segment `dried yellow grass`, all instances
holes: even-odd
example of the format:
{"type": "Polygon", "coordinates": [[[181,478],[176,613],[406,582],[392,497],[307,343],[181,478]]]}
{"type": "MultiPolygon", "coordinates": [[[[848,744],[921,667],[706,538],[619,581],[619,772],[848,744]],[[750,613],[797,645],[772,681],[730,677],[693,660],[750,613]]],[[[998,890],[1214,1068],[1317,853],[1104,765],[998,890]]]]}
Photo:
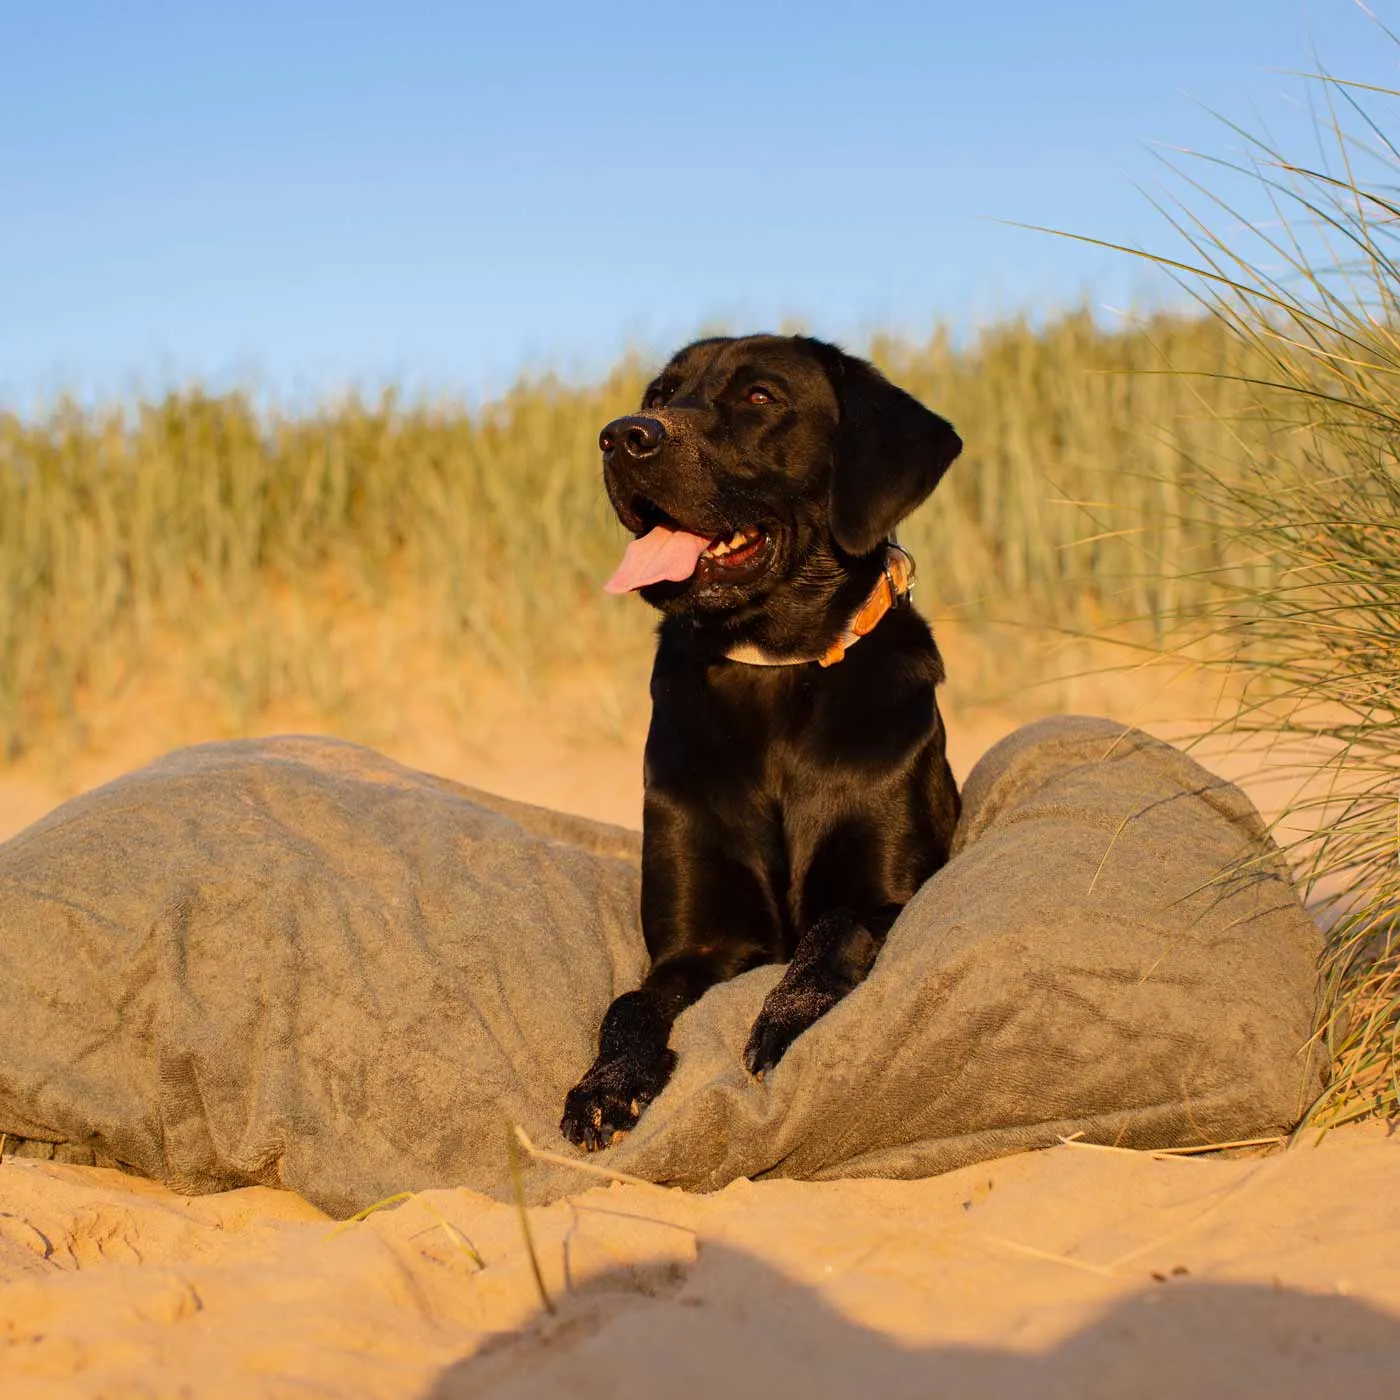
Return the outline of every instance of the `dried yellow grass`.
{"type": "MultiPolygon", "coordinates": [[[[601,491],[595,440],[600,424],[636,403],[649,367],[630,359],[597,384],[531,379],[487,407],[351,398],[300,413],[191,388],[156,402],[82,408],[67,402],[34,419],[0,413],[0,762],[82,731],[86,717],[155,674],[175,703],[220,707],[227,732],[249,730],[266,711],[291,703],[332,718],[354,704],[364,670],[393,675],[411,654],[447,669],[484,667],[521,677],[587,655],[629,664],[648,646],[647,610],[607,604],[598,591],[624,540],[601,491]]],[[[1236,339],[1210,320],[1160,316],[1115,332],[1079,311],[1038,327],[1023,320],[992,326],[961,347],[940,330],[923,343],[877,338],[872,353],[897,379],[956,421],[968,447],[941,489],[903,531],[920,562],[920,606],[980,629],[1000,620],[1089,631],[1127,617],[1153,627],[1205,603],[1208,590],[1184,577],[1189,570],[1226,571],[1244,586],[1258,569],[1201,506],[1206,470],[1230,472],[1269,447],[1272,431],[1229,375],[1242,369],[1236,339]],[[1190,387],[1161,370],[1183,364],[1221,376],[1190,387]]]]}

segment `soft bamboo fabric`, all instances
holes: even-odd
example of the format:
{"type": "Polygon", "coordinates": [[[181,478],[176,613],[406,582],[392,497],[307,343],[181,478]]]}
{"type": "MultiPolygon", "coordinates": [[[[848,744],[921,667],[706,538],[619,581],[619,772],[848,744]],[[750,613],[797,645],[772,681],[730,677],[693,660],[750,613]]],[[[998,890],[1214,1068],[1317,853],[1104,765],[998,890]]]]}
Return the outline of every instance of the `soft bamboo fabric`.
{"type": "MultiPolygon", "coordinates": [[[[273,1182],[343,1215],[403,1190],[458,1184],[508,1194],[507,1125],[520,1123],[538,1145],[575,1157],[556,1131],[566,1092],[592,1060],[603,1010],[644,975],[635,833],[507,801],[401,767],[366,749],[321,739],[285,738],[187,748],[73,801],[0,847],[0,1129],[27,1152],[113,1161],[192,1193],[273,1182]]],[[[749,1028],[780,968],[762,968],[711,991],[676,1023],[677,1073],[632,1134],[593,1161],[648,1179],[705,1190],[742,1177],[922,1176],[1079,1134],[1090,1141],[1156,1148],[1270,1135],[1289,1129],[1321,1086],[1319,1057],[1305,1048],[1314,1027],[1318,936],[1249,800],[1174,748],[1110,721],[1068,717],[1032,724],[996,746],[969,776],[954,857],[903,912],[867,981],[799,1040],[763,1083],[739,1061],[749,1028]]],[[[570,1167],[526,1164],[526,1194],[543,1201],[590,1183],[570,1167]]]]}

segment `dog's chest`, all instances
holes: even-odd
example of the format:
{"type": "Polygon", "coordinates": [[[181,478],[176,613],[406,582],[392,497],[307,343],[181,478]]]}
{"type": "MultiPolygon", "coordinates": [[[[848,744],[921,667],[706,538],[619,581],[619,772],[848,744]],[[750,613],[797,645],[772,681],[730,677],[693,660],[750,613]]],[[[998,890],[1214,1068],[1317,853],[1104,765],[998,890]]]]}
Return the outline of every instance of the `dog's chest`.
{"type": "Polygon", "coordinates": [[[654,711],[646,758],[647,840],[654,851],[685,851],[692,866],[713,872],[743,870],[768,894],[759,902],[779,920],[773,934],[783,944],[822,909],[852,902],[875,909],[906,900],[930,872],[936,850],[933,781],[942,770],[942,732],[934,700],[935,672],[909,667],[867,676],[850,663],[840,676],[815,667],[785,668],[730,667],[711,675],[677,669],[653,676],[654,711]]]}
{"type": "Polygon", "coordinates": [[[747,667],[731,668],[708,682],[701,703],[713,722],[710,739],[715,748],[743,757],[745,770],[757,784],[776,795],[793,781],[830,762],[839,763],[863,724],[862,708],[827,682],[827,677],[814,667],[747,667]]]}
{"type": "Polygon", "coordinates": [[[859,685],[854,667],[842,676],[808,666],[788,668],[737,667],[658,692],[647,756],[647,781],[721,814],[745,811],[747,828],[761,812],[784,829],[806,825],[804,813],[818,821],[829,820],[834,809],[856,810],[890,801],[895,788],[909,780],[918,755],[937,734],[933,684],[892,687],[859,685]]]}

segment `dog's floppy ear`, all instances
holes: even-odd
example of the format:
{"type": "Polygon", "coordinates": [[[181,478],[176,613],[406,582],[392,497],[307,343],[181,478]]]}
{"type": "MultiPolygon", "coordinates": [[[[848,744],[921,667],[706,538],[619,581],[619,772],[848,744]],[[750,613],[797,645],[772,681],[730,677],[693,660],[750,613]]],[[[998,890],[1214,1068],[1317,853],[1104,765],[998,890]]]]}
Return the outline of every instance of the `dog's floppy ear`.
{"type": "Polygon", "coordinates": [[[814,343],[838,401],[839,420],[830,494],[830,526],[836,542],[850,555],[861,556],[871,552],[932,491],[961,450],[963,444],[951,425],[887,379],[870,364],[819,341],[814,343]]]}

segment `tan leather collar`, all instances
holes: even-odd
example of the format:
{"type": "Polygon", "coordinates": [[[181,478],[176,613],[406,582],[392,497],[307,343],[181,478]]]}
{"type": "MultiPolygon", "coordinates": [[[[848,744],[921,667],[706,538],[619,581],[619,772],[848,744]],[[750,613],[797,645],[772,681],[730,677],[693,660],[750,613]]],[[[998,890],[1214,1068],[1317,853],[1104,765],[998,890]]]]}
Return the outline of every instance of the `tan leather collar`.
{"type": "Polygon", "coordinates": [[[887,544],[883,571],[878,582],[837,639],[821,654],[777,656],[763,651],[752,643],[739,644],[725,653],[729,660],[751,665],[774,666],[806,664],[814,661],[824,668],[842,661],[848,648],[872,631],[890,609],[906,602],[911,595],[915,570],[913,558],[898,543],[887,544]]]}

